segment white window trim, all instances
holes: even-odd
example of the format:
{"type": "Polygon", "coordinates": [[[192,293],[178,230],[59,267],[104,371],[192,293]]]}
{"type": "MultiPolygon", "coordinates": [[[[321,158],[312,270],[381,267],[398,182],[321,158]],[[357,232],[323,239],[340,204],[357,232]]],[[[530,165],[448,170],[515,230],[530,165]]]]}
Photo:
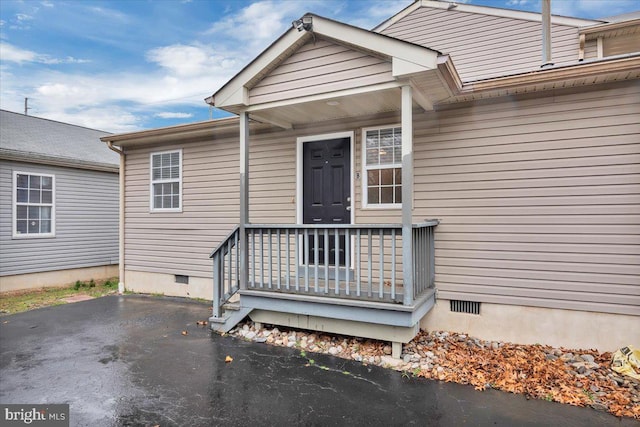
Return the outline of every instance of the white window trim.
{"type": "Polygon", "coordinates": [[[179,213],[183,211],[183,167],[183,149],[178,149],[168,150],[156,152],[151,152],[149,156],[149,209],[151,213],[179,213]],[[175,179],[153,181],[153,156],[163,154],[174,153],[179,152],[179,175],[178,179],[179,187],[179,208],[154,208],[154,202],[153,183],[164,183],[175,182],[175,179]]]}
{"type": "Polygon", "coordinates": [[[12,239],[27,239],[50,238],[55,238],[56,222],[56,188],[55,175],[33,171],[29,172],[23,171],[13,171],[12,190],[12,239]],[[33,233],[31,234],[27,233],[23,234],[17,232],[17,174],[26,175],[34,175],[42,177],[50,177],[52,180],[52,192],[51,215],[51,233],[33,233]]]}
{"type": "Polygon", "coordinates": [[[379,169],[398,168],[402,169],[402,163],[398,163],[391,165],[378,166],[367,167],[366,162],[366,131],[394,128],[401,128],[401,124],[397,123],[397,124],[386,125],[362,128],[361,135],[361,145],[362,185],[362,190],[361,188],[362,195],[361,199],[362,205],[362,209],[370,209],[374,210],[383,209],[395,209],[400,210],[402,207],[402,203],[368,204],[368,190],[367,186],[368,182],[368,169],[379,169]]]}

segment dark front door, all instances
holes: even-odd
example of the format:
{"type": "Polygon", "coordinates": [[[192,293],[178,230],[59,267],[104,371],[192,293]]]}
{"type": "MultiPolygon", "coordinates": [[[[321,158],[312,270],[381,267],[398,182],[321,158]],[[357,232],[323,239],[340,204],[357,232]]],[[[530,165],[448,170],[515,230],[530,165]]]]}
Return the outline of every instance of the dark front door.
{"type": "MultiPolygon", "coordinates": [[[[333,139],[303,143],[303,224],[350,224],[350,210],[351,201],[350,196],[350,138],[338,138],[333,139]]],[[[319,261],[324,264],[325,248],[324,238],[320,237],[317,242],[310,239],[309,256],[310,263],[314,261],[314,250],[316,242],[319,246],[319,261]]],[[[330,236],[328,244],[326,248],[329,252],[329,263],[334,264],[336,247],[334,237],[330,236]]],[[[339,240],[339,254],[340,264],[344,266],[344,250],[345,240],[343,236],[339,240]]]]}

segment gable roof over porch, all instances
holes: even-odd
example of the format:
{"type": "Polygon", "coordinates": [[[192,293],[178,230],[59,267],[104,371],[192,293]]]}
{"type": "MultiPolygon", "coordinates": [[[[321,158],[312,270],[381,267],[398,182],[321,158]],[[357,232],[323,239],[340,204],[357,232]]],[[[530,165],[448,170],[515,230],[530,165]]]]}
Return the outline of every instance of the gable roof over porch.
{"type": "Polygon", "coordinates": [[[312,21],[312,28],[307,31],[298,31],[292,28],[281,37],[207,100],[209,104],[233,113],[249,112],[253,117],[287,128],[297,124],[400,109],[400,86],[412,85],[414,106],[418,105],[426,110],[433,109],[433,104],[450,97],[460,86],[459,79],[449,57],[431,49],[311,14],[306,14],[312,21]]]}

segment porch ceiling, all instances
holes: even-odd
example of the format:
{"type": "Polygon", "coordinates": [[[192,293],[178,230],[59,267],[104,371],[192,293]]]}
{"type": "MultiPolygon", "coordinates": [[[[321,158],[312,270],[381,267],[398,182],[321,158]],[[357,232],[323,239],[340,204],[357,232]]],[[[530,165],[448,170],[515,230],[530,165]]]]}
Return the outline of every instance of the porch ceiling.
{"type": "MultiPolygon", "coordinates": [[[[391,88],[383,90],[352,95],[346,95],[331,97],[323,99],[273,107],[250,112],[251,116],[258,121],[265,121],[286,127],[290,127],[299,124],[331,120],[343,118],[381,113],[400,110],[401,92],[400,88],[391,88]]],[[[417,107],[415,101],[413,107],[417,107]]]]}

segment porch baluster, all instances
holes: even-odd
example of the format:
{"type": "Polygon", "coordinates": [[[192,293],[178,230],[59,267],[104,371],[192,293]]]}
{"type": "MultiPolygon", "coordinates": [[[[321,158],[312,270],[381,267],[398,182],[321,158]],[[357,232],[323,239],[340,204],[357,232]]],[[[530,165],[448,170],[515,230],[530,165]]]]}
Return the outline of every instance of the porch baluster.
{"type": "Polygon", "coordinates": [[[361,242],[361,230],[357,228],[356,233],[355,256],[356,272],[356,276],[355,280],[356,284],[356,294],[359,298],[361,295],[361,246],[360,248],[361,242]]]}
{"type": "Polygon", "coordinates": [[[384,299],[384,234],[382,228],[379,231],[379,277],[380,281],[379,286],[379,297],[384,299]]]}
{"type": "Polygon", "coordinates": [[[314,289],[315,293],[318,293],[319,285],[319,246],[318,233],[318,229],[314,229],[314,289]]]}
{"type": "Polygon", "coordinates": [[[328,228],[324,228],[324,240],[323,244],[324,256],[324,260],[325,282],[325,294],[329,294],[329,255],[330,257],[329,250],[329,232],[328,228]]]}
{"type": "Polygon", "coordinates": [[[339,232],[337,228],[334,231],[334,258],[335,266],[334,264],[335,270],[335,289],[334,291],[336,295],[339,295],[340,290],[339,267],[339,253],[340,251],[339,232]]]}
{"type": "Polygon", "coordinates": [[[345,249],[344,247],[345,255],[345,292],[347,296],[351,294],[349,289],[350,283],[350,236],[349,231],[347,228],[345,231],[345,249]]]}
{"type": "Polygon", "coordinates": [[[309,230],[305,228],[304,233],[304,257],[305,267],[304,265],[305,273],[304,284],[305,292],[309,292],[309,230]]]}

